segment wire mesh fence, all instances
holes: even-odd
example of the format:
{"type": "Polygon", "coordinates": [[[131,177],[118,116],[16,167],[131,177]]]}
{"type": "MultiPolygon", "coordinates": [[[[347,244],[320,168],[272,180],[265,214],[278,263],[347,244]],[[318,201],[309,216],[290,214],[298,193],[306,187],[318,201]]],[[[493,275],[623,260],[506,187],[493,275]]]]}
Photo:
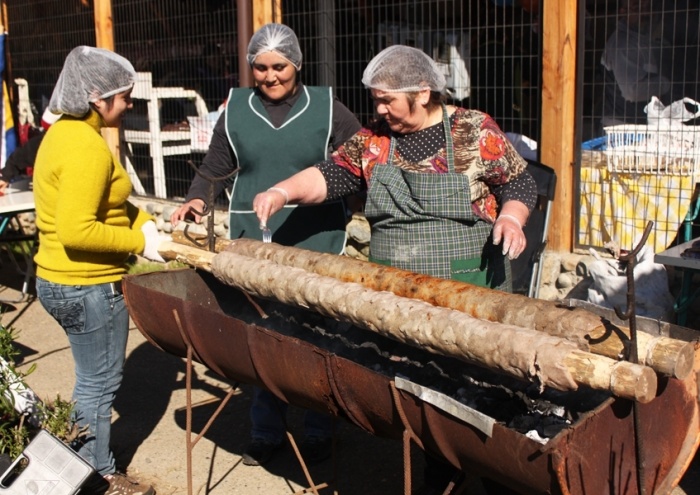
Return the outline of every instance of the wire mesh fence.
{"type": "Polygon", "coordinates": [[[609,242],[617,243],[624,249],[630,249],[639,242],[648,221],[654,221],[654,226],[648,243],[658,252],[685,238],[677,235],[690,210],[695,184],[700,181],[700,118],[700,107],[692,103],[700,96],[700,84],[698,26],[700,22],[699,2],[692,0],[589,0],[586,4],[582,57],[583,68],[581,121],[582,141],[578,227],[579,245],[600,247],[609,242]],[[673,119],[659,118],[664,111],[670,115],[671,103],[685,99],[687,104],[674,104],[673,119]]]}
{"type": "MultiPolygon", "coordinates": [[[[506,131],[524,134],[537,141],[539,51],[537,14],[514,2],[473,1],[465,2],[418,0],[408,1],[302,0],[282,2],[282,21],[292,27],[299,37],[304,57],[301,79],[307,85],[332,85],[338,98],[365,122],[372,118],[373,108],[369,94],[361,83],[362,72],[370,59],[384,47],[398,43],[416,46],[430,54],[444,69],[448,82],[448,96],[452,102],[489,112],[506,131]]],[[[149,109],[149,98],[134,98],[134,107],[124,122],[126,159],[139,193],[177,199],[185,195],[193,174],[187,161],[201,162],[205,148],[208,114],[217,112],[231,87],[239,86],[235,1],[163,0],[158,1],[116,0],[112,2],[115,50],[130,59],[138,72],[149,73],[152,88],[170,88],[169,96],[158,99],[157,117],[149,109]],[[197,92],[207,106],[205,112],[192,97],[175,98],[178,89],[197,92]],[[154,139],[153,119],[160,125],[160,141],[154,139]],[[198,143],[188,146],[190,138],[198,143]]],[[[94,45],[94,13],[88,2],[57,0],[29,1],[29,10],[19,3],[9,4],[10,42],[13,75],[29,81],[29,95],[39,116],[46,105],[66,53],[77,44],[94,45]]]]}
{"type": "MultiPolygon", "coordinates": [[[[331,85],[337,97],[365,123],[373,117],[372,100],[360,80],[368,60],[388,45],[400,43],[419,47],[436,60],[446,73],[450,102],[489,112],[504,131],[540,141],[541,56],[541,14],[546,0],[282,0],[282,20],[298,34],[304,56],[301,79],[307,85],[331,85]]],[[[185,196],[194,173],[188,163],[200,164],[206,151],[208,131],[231,87],[240,86],[236,1],[230,0],[112,0],[115,50],[126,56],[149,84],[124,122],[122,148],[137,194],[180,200],[185,196]]],[[[639,203],[638,196],[608,212],[612,199],[598,192],[611,185],[604,152],[605,128],[617,123],[645,125],[644,95],[632,106],[615,80],[611,47],[603,65],[606,46],[630,10],[648,22],[643,35],[627,33],[614,39],[619,49],[633,41],[643,47],[633,61],[645,60],[666,74],[667,82],[643,81],[632,89],[670,89],[668,94],[656,94],[665,105],[682,96],[698,99],[699,16],[697,0],[586,0],[579,23],[580,71],[577,123],[583,148],[579,162],[576,246],[601,246],[609,240],[621,240],[621,225],[631,225],[632,239],[649,214],[628,206],[639,203]]],[[[45,107],[66,54],[77,44],[95,45],[95,12],[88,0],[32,0],[28,2],[8,2],[8,45],[12,76],[28,80],[29,97],[38,117],[45,107]]],[[[658,216],[682,219],[696,178],[692,176],[666,186],[679,199],[672,204],[660,203],[658,216]]]]}
{"type": "Polygon", "coordinates": [[[447,76],[447,95],[452,102],[485,111],[494,117],[505,131],[524,134],[537,140],[537,100],[539,80],[539,27],[536,13],[525,9],[520,3],[485,1],[461,2],[409,1],[383,1],[370,2],[319,0],[290,2],[285,7],[283,19],[299,34],[307,61],[303,75],[307,82],[332,85],[341,99],[364,121],[372,117],[371,99],[360,83],[363,68],[375,54],[392,44],[404,44],[421,48],[440,64],[447,76]]]}

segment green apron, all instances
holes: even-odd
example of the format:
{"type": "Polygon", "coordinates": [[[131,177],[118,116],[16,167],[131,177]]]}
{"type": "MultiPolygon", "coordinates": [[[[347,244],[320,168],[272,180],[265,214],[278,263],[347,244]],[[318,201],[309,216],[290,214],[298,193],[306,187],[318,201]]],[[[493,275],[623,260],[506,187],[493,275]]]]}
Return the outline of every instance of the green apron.
{"type": "Polygon", "coordinates": [[[445,132],[448,174],[408,172],[392,164],[396,141],[392,136],[387,164],[377,164],[374,168],[369,188],[365,214],[372,227],[370,246],[371,261],[441,278],[456,280],[503,290],[510,290],[510,267],[499,246],[494,246],[491,239],[492,225],[475,215],[472,210],[468,176],[455,172],[454,154],[450,122],[446,109],[443,105],[443,123],[445,132]]]}
{"type": "MultiPolygon", "coordinates": [[[[226,129],[228,138],[237,159],[239,171],[235,179],[229,207],[230,217],[229,238],[246,238],[263,240],[258,220],[252,209],[252,202],[256,194],[316,163],[326,159],[332,128],[332,109],[333,99],[330,87],[305,87],[280,128],[275,128],[270,121],[266,110],[253,89],[234,89],[230,92],[226,108],[226,129]]],[[[279,244],[328,253],[340,254],[344,251],[346,219],[344,203],[340,200],[319,205],[307,206],[287,205],[269,220],[268,225],[272,232],[272,241],[279,244]]]]}

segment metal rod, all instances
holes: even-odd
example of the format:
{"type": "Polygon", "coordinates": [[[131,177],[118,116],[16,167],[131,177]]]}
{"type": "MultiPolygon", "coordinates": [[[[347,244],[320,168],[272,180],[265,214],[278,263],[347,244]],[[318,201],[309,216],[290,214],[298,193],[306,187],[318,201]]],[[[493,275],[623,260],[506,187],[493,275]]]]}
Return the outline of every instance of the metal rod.
{"type": "Polygon", "coordinates": [[[193,476],[192,453],[195,446],[204,435],[211,425],[221,412],[230,399],[238,389],[238,383],[235,383],[215,411],[210,417],[200,434],[192,441],[192,408],[193,410],[192,394],[193,346],[183,327],[177,310],[173,310],[173,315],[177,325],[180,334],[186,345],[187,350],[186,357],[186,455],[187,485],[188,495],[193,495],[193,476]]]}
{"type": "Polygon", "coordinates": [[[226,396],[222,399],[215,398],[215,400],[221,401],[217,408],[212,414],[209,419],[196,438],[192,442],[192,447],[194,447],[210,428],[214,421],[218,416],[229,401],[232,396],[237,394],[238,384],[239,383],[235,383],[228,391],[226,396]]]}
{"type": "MultiPolygon", "coordinates": [[[[639,363],[636,321],[636,301],[635,292],[634,269],[637,263],[637,256],[641,249],[645,244],[650,234],[653,222],[649,221],[644,231],[642,238],[636,247],[632,251],[625,255],[619,257],[619,261],[627,263],[626,269],[627,283],[627,310],[623,313],[619,307],[615,307],[615,312],[620,319],[625,320],[629,320],[630,338],[630,347],[628,360],[634,363],[639,363]]],[[[644,454],[644,444],[643,437],[640,430],[641,426],[640,415],[640,407],[637,401],[633,401],[633,405],[635,446],[635,452],[637,464],[637,472],[636,470],[638,491],[639,495],[646,495],[646,489],[644,476],[646,460],[644,454]]]]}
{"type": "Polygon", "coordinates": [[[213,177],[203,173],[190,159],[188,163],[198,176],[209,182],[208,196],[208,200],[203,210],[199,211],[194,208],[190,207],[190,211],[201,217],[207,216],[207,233],[206,237],[195,238],[190,235],[188,231],[189,225],[185,227],[183,233],[188,240],[201,248],[207,247],[210,252],[215,252],[216,238],[214,231],[214,218],[212,205],[214,204],[215,196],[215,183],[224,181],[234,176],[239,170],[238,166],[231,173],[218,177],[213,177]]]}
{"type": "Polygon", "coordinates": [[[191,389],[192,352],[192,346],[187,338],[178,313],[177,310],[173,310],[173,315],[177,325],[180,334],[187,347],[186,374],[186,403],[187,407],[186,414],[186,457],[187,485],[188,495],[193,495],[192,477],[193,479],[192,458],[191,427],[192,426],[191,389]]]}
{"type": "Polygon", "coordinates": [[[403,435],[403,451],[404,473],[404,495],[410,495],[412,491],[411,449],[410,451],[411,441],[415,442],[422,450],[424,448],[422,442],[412,429],[409,421],[402,406],[398,390],[393,379],[390,383],[392,396],[397,412],[404,428],[403,435]]]}

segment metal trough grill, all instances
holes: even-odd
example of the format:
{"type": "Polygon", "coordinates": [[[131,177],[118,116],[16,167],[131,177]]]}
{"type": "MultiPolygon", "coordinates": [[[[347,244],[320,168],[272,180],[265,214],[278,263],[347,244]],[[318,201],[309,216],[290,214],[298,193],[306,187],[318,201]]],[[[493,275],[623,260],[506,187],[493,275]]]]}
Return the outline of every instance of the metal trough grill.
{"type": "MultiPolygon", "coordinates": [[[[635,434],[632,401],[589,390],[561,393],[554,396],[573,407],[573,421],[542,445],[498,418],[475,420],[460,418],[406,390],[388,370],[380,370],[361,359],[364,347],[348,353],[339,352],[337,343],[323,344],[301,336],[314,334],[329,321],[322,316],[274,301],[256,299],[215,279],[212,275],[197,270],[185,269],[125,277],[124,294],[132,317],[140,331],[154,345],[171,354],[186,357],[190,345],[194,358],[223,377],[266,388],[288,403],[345,418],[371,434],[401,440],[407,430],[418,445],[463,470],[495,479],[522,493],[570,494],[574,495],[638,493],[636,477],[635,434]]],[[[644,483],[647,493],[668,494],[678,483],[698,447],[699,429],[697,372],[700,368],[696,345],[694,370],[684,380],[659,376],[657,397],[647,403],[638,405],[639,421],[644,439],[644,483]]],[[[389,342],[389,354],[403,351],[399,344],[374,334],[371,348],[389,342]]],[[[413,348],[410,361],[435,360],[435,356],[413,348]]],[[[497,374],[475,369],[479,380],[501,380],[497,374]]],[[[690,341],[688,330],[672,326],[673,337],[690,341]]],[[[343,335],[364,331],[352,328],[341,329],[343,335]]],[[[459,367],[469,369],[469,365],[458,361],[459,367]]]]}

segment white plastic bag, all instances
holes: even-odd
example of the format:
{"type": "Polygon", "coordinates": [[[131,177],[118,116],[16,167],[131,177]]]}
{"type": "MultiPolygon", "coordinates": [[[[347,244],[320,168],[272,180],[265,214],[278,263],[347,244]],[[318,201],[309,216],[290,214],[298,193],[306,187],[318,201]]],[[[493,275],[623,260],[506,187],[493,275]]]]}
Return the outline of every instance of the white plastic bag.
{"type": "MultiPolygon", "coordinates": [[[[654,252],[649,246],[645,246],[639,251],[637,264],[634,269],[636,314],[642,316],[665,321],[671,321],[674,313],[674,298],[669,289],[668,278],[665,266],[654,262],[654,252]]],[[[587,301],[600,306],[611,308],[619,307],[623,312],[627,307],[627,276],[625,268],[621,265],[618,259],[609,259],[600,257],[592,248],[589,252],[597,259],[587,266],[592,282],[588,290],[587,301]]]]}
{"type": "Polygon", "coordinates": [[[686,122],[700,116],[700,103],[688,97],[675,101],[671,105],[665,106],[656,96],[652,96],[650,102],[646,105],[644,110],[647,115],[647,121],[648,125],[663,127],[668,126],[681,125],[686,122]],[[687,104],[697,110],[694,113],[688,110],[687,104]]]}

